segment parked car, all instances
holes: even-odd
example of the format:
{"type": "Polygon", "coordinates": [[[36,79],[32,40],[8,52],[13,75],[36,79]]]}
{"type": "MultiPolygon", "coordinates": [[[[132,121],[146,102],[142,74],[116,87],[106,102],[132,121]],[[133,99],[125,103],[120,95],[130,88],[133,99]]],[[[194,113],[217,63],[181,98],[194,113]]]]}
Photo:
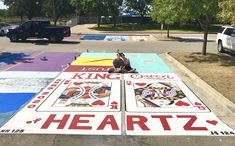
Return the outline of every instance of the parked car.
{"type": "Polygon", "coordinates": [[[0,23],[0,29],[5,26],[11,26],[8,24],[4,23],[0,23]]]}
{"type": "Polygon", "coordinates": [[[3,31],[1,30],[3,27],[10,26],[9,24],[4,23],[0,23],[0,36],[4,35],[3,34],[3,31]]]}
{"type": "Polygon", "coordinates": [[[216,42],[218,46],[217,48],[219,52],[224,52],[225,50],[234,51],[235,53],[235,27],[229,26],[223,26],[221,31],[217,34],[217,37],[216,42]]]}
{"type": "Polygon", "coordinates": [[[29,38],[31,37],[38,38],[46,38],[51,42],[56,42],[61,41],[65,38],[63,37],[69,37],[71,34],[70,27],[64,26],[52,26],[50,25],[50,21],[40,20],[30,20],[17,27],[14,29],[9,29],[9,33],[8,31],[7,36],[10,40],[10,41],[15,42],[20,40],[24,41],[29,38]]]}
{"type": "Polygon", "coordinates": [[[13,29],[19,26],[17,25],[12,25],[6,24],[6,25],[0,28],[0,34],[1,36],[5,36],[8,32],[9,29],[13,29]]]}

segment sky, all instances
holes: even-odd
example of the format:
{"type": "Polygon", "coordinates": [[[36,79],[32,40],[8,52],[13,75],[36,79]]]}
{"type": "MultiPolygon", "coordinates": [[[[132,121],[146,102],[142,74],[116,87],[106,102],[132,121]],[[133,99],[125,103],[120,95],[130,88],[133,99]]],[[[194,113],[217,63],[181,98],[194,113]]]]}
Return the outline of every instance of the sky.
{"type": "Polygon", "coordinates": [[[6,6],[2,3],[4,2],[0,1],[0,9],[6,9],[6,6]]]}

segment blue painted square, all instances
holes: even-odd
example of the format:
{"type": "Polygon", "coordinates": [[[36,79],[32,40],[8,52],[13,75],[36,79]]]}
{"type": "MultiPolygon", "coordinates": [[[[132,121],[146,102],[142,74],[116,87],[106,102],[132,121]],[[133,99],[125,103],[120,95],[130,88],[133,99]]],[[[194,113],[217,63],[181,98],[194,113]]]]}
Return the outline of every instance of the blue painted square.
{"type": "Polygon", "coordinates": [[[33,97],[37,94],[35,93],[0,93],[0,126],[19,110],[19,109],[33,97]]]}
{"type": "Polygon", "coordinates": [[[33,97],[37,94],[35,93],[0,93],[0,113],[4,113],[14,111],[20,109],[22,105],[23,105],[27,102],[33,97]]]}
{"type": "Polygon", "coordinates": [[[142,73],[172,73],[172,71],[162,60],[157,54],[149,53],[126,53],[126,57],[129,58],[132,67],[137,69],[137,72],[142,73]]]}
{"type": "Polygon", "coordinates": [[[80,39],[83,40],[104,40],[106,36],[104,35],[95,35],[97,36],[93,35],[85,35],[85,36],[80,39]]]}

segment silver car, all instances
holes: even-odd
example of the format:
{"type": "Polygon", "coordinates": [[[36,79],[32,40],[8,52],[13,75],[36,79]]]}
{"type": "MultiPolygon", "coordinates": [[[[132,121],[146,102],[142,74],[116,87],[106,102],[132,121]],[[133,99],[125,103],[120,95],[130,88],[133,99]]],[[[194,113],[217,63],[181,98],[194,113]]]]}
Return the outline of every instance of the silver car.
{"type": "Polygon", "coordinates": [[[0,28],[0,34],[1,36],[5,36],[8,32],[8,29],[13,29],[19,26],[17,25],[7,25],[0,28]]]}

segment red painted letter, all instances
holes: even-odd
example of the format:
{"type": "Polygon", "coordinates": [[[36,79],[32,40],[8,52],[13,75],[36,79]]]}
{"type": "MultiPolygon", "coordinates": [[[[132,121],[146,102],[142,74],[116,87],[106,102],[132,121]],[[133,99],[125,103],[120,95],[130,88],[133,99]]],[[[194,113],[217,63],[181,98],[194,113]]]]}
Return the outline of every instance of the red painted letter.
{"type": "Polygon", "coordinates": [[[209,130],[205,127],[192,127],[192,126],[197,119],[197,117],[193,115],[180,115],[176,117],[181,118],[189,118],[190,120],[185,124],[184,129],[187,130],[196,130],[194,131],[198,130],[201,131],[201,130],[205,131],[209,130]]]}
{"type": "Polygon", "coordinates": [[[59,129],[63,129],[65,126],[70,116],[71,115],[66,115],[68,114],[64,115],[64,117],[60,120],[55,120],[56,114],[51,114],[53,115],[50,115],[48,119],[46,121],[41,128],[42,129],[48,129],[48,127],[49,127],[51,123],[59,123],[58,127],[56,128],[59,129]]]}
{"type": "Polygon", "coordinates": [[[86,130],[90,130],[93,128],[90,126],[78,126],[78,123],[89,123],[89,120],[82,120],[79,118],[84,117],[95,117],[95,115],[75,115],[72,121],[70,127],[69,125],[69,129],[79,129],[86,130]]]}
{"type": "Polygon", "coordinates": [[[103,130],[104,129],[106,125],[110,124],[113,130],[119,130],[118,124],[117,123],[113,115],[107,115],[103,121],[102,122],[97,129],[98,130],[103,130]]]}
{"type": "Polygon", "coordinates": [[[80,74],[77,73],[77,75],[76,73],[72,79],[84,79],[80,76],[84,75],[84,73],[80,74]]]}
{"type": "Polygon", "coordinates": [[[164,129],[165,130],[171,130],[171,129],[167,120],[167,118],[174,118],[170,115],[165,115],[167,116],[150,116],[153,118],[159,118],[161,122],[164,129]]]}
{"type": "Polygon", "coordinates": [[[140,125],[139,126],[140,128],[145,131],[150,130],[145,124],[148,120],[146,117],[140,116],[127,116],[127,122],[126,120],[127,124],[127,130],[134,130],[134,124],[140,125]],[[134,121],[134,119],[135,118],[138,120],[134,121]]]}

